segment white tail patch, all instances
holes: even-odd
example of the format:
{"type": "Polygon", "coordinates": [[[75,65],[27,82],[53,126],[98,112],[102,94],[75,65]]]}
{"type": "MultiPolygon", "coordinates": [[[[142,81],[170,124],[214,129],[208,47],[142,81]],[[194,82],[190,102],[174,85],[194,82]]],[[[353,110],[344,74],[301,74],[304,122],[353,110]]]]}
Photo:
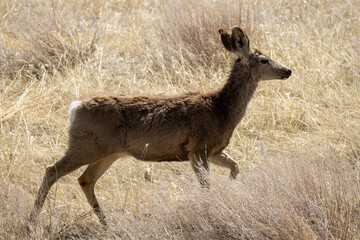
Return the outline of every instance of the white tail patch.
{"type": "Polygon", "coordinates": [[[76,116],[76,111],[81,102],[82,101],[73,101],[70,105],[70,124],[71,126],[74,121],[76,116]]]}

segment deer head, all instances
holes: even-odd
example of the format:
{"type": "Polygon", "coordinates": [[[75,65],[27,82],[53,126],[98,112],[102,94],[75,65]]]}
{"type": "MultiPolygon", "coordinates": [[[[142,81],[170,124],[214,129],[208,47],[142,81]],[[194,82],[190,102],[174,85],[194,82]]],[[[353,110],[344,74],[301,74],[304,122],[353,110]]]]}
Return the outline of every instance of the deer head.
{"type": "Polygon", "coordinates": [[[242,29],[238,27],[234,27],[231,32],[231,34],[224,28],[220,28],[219,32],[221,35],[221,39],[224,46],[228,51],[233,53],[237,55],[238,59],[236,60],[236,64],[241,64],[249,67],[253,73],[259,81],[265,80],[284,79],[288,79],[291,75],[291,70],[284,66],[273,60],[269,57],[263,54],[258,50],[251,50],[250,45],[249,38],[242,29]]]}

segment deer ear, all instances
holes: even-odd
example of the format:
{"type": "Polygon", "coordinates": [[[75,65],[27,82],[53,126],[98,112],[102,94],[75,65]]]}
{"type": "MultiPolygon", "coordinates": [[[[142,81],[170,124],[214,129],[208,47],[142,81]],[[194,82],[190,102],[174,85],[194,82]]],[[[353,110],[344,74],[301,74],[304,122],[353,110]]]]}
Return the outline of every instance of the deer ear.
{"type": "Polygon", "coordinates": [[[242,29],[238,27],[234,27],[232,30],[231,39],[232,48],[234,52],[241,56],[246,56],[248,55],[250,51],[249,44],[249,40],[246,34],[242,29]]]}
{"type": "Polygon", "coordinates": [[[233,52],[234,50],[232,46],[231,39],[231,37],[227,30],[225,28],[221,28],[218,30],[221,36],[221,39],[224,46],[228,51],[233,52]]]}

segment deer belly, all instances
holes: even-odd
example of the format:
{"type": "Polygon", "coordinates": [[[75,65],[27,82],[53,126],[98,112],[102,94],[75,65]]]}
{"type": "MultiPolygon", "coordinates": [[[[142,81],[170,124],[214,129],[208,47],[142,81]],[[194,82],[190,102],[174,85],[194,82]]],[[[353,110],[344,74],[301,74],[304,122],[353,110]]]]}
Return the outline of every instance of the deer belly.
{"type": "Polygon", "coordinates": [[[149,161],[187,161],[188,152],[184,148],[183,144],[178,144],[170,142],[149,142],[147,143],[142,143],[131,146],[125,151],[130,155],[140,160],[149,161]]]}

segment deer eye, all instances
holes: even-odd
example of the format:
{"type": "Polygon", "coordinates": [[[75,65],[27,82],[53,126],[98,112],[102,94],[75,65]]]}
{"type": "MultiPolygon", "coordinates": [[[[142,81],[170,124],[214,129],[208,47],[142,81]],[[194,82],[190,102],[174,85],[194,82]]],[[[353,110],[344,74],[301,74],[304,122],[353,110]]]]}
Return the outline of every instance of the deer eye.
{"type": "Polygon", "coordinates": [[[270,61],[268,59],[264,59],[260,61],[262,64],[266,64],[270,61]]]}

